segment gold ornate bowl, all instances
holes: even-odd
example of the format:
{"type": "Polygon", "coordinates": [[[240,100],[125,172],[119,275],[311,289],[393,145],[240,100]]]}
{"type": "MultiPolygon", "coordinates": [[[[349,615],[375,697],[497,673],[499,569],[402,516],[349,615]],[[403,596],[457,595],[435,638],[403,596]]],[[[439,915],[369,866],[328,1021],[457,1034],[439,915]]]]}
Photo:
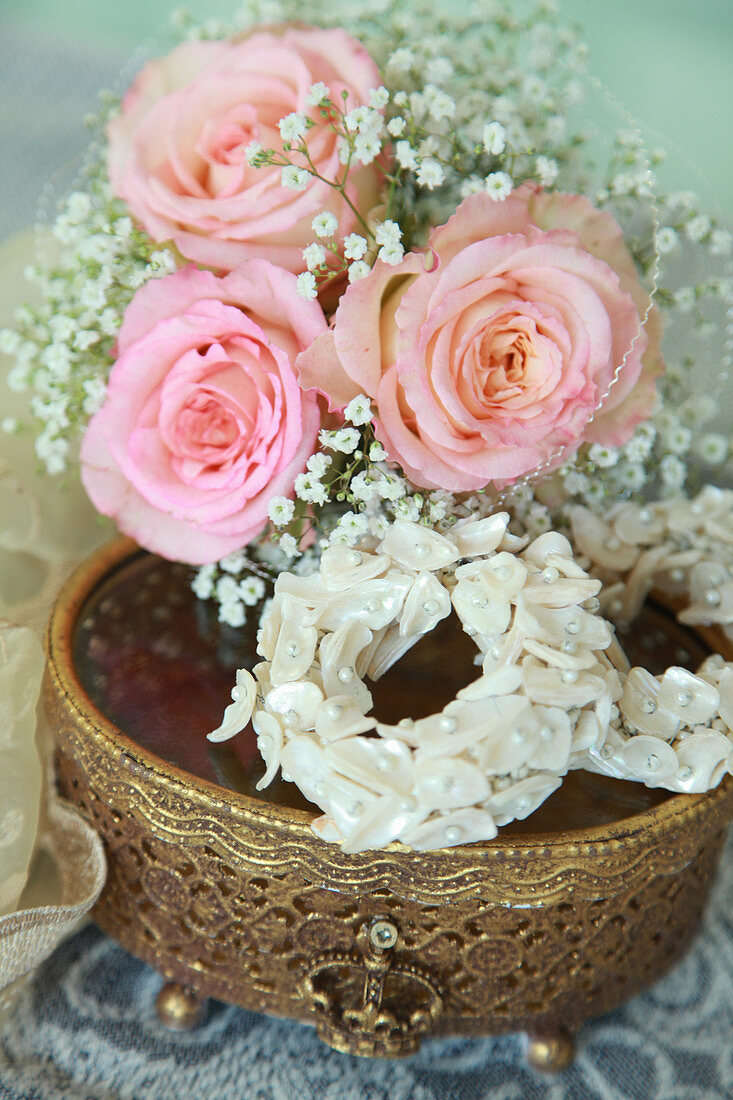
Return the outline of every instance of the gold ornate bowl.
{"type": "MultiPolygon", "coordinates": [[[[121,539],[100,550],[72,576],[57,598],[49,626],[46,703],[57,738],[59,785],[105,839],[110,877],[94,913],[99,926],[168,979],[158,1003],[162,1016],[173,1025],[191,1022],[206,996],[315,1024],[322,1039],[339,1050],[362,1055],[398,1056],[413,1052],[426,1034],[477,1034],[519,1030],[528,1032],[533,1063],[556,1068],[572,1056],[570,1036],[587,1019],[612,1009],[658,977],[685,949],[699,922],[733,806],[732,777],[706,796],[673,796],[632,784],[574,772],[529,821],[514,823],[493,842],[418,854],[395,843],[385,850],[349,855],[315,837],[310,827],[316,812],[284,783],[270,796],[257,795],[254,742],[242,737],[237,748],[208,745],[203,734],[217,723],[242,654],[182,585],[181,567],[162,562],[121,539]]],[[[395,710],[405,689],[434,708],[436,694],[461,685],[461,655],[437,635],[430,650],[400,663],[400,681],[385,679],[378,705],[395,710]]],[[[661,609],[649,608],[643,635],[650,650],[665,645],[677,661],[701,657],[705,648],[661,609]]]]}

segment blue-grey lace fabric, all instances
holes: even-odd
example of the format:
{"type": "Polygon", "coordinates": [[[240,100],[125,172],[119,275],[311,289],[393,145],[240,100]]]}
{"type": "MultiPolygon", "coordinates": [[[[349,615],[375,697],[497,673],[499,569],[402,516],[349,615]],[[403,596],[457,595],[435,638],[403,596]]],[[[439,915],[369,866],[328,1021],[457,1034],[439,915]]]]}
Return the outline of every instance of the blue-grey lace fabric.
{"type": "Polygon", "coordinates": [[[525,1063],[522,1036],[427,1041],[417,1055],[403,1061],[363,1060],[339,1054],[322,1045],[311,1028],[211,1002],[202,1026],[190,1033],[170,1033],[156,1019],[154,1004],[161,978],[91,926],[63,945],[41,970],[0,1032],[0,1099],[5,1100],[280,1100],[729,1100],[733,1095],[733,836],[699,936],[684,959],[650,990],[621,1009],[587,1025],[580,1035],[575,1065],[556,1077],[540,1076],[525,1063]]]}

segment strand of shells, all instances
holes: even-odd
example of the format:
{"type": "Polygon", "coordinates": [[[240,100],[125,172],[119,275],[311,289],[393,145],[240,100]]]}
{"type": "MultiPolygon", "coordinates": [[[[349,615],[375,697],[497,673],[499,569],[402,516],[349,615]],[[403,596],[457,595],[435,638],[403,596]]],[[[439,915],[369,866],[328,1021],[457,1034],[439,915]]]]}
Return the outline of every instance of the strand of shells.
{"type": "Polygon", "coordinates": [[[356,549],[334,546],[324,552],[318,573],[308,577],[281,574],[259,635],[258,652],[264,659],[251,673],[241,670],[221,727],[209,737],[224,741],[252,720],[267,770],[259,786],[265,787],[279,771],[325,812],[313,825],[318,834],[352,852],[383,847],[393,840],[424,850],[494,838],[499,827],[533,812],[558,786],[569,769],[579,767],[687,790],[706,789],[729,768],[733,742],[711,722],[719,722],[721,686],[728,692],[725,713],[733,719],[727,666],[705,669],[706,680],[674,668],[660,684],[641,669],[630,670],[609,623],[598,614],[600,583],[580,566],[567,539],[552,531],[529,543],[507,532],[508,513],[461,521],[444,534],[402,520],[393,524],[379,545],[356,549]],[[476,645],[482,673],[437,714],[388,726],[369,714],[373,699],[364,680],[374,681],[453,610],[476,645]],[[695,701],[686,715],[697,723],[711,723],[703,745],[698,730],[685,727],[683,691],[695,701]],[[680,718],[649,724],[648,696],[660,717],[680,713],[680,718]]]}
{"type": "Polygon", "coordinates": [[[605,521],[579,505],[568,510],[573,539],[581,562],[602,581],[601,611],[614,621],[631,622],[636,618],[650,590],[657,587],[687,606],[678,615],[679,621],[691,625],[718,625],[733,640],[733,491],[707,485],[695,498],[660,501],[641,506],[623,502],[609,509],[605,521]]]}

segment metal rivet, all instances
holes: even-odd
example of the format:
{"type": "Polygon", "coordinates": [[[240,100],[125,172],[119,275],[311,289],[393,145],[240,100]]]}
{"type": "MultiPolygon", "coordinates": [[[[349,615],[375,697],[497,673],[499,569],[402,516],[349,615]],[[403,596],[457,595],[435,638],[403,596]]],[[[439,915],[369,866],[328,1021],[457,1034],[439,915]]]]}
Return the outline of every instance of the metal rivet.
{"type": "Polygon", "coordinates": [[[395,946],[398,938],[398,929],[391,921],[384,919],[379,919],[374,922],[371,927],[369,933],[369,937],[371,942],[374,947],[380,950],[387,950],[395,946]]]}

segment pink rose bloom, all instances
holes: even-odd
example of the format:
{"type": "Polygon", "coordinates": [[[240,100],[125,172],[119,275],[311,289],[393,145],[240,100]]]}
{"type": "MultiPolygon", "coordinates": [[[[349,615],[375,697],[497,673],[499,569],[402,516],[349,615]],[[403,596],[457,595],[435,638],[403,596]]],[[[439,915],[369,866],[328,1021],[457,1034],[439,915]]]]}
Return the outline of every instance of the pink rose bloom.
{"type": "MultiPolygon", "coordinates": [[[[313,240],[312,218],[324,210],[335,214],[341,237],[355,229],[358,221],[345,199],[328,184],[312,178],[303,191],[282,188],[280,167],[251,168],[244,153],[251,142],[282,152],[278,122],[292,112],[301,112],[320,122],[319,110],[304,103],[312,83],[322,82],[329,88],[331,100],[342,108],[346,91],[348,110],[368,101],[368,92],[381,83],[377,67],[361,45],[343,31],[288,26],[280,33],[260,32],[235,42],[189,42],[145,66],[124,99],[121,116],[109,123],[109,171],[114,192],[128,203],[133,216],[156,241],[172,240],[183,256],[225,272],[247,259],[263,258],[297,273],[305,269],[301,250],[313,240]]],[[[307,132],[308,149],[317,171],[328,180],[343,174],[336,135],[320,124],[307,132]]],[[[358,211],[367,213],[377,199],[382,176],[375,162],[367,166],[355,164],[349,174],[348,197],[358,211]]]]}
{"type": "Polygon", "coordinates": [[[95,507],[146,548],[167,558],[198,564],[214,561],[247,544],[266,526],[268,503],[273,495],[288,495],[313,450],[320,420],[315,394],[302,393],[292,367],[297,354],[327,328],[319,304],[302,300],[296,293],[296,277],[264,261],[251,261],[222,279],[190,265],[163,279],[148,282],[135,295],[125,313],[104,405],[89,423],[81,448],[82,480],[95,507]]]}
{"type": "Polygon", "coordinates": [[[317,388],[329,398],[331,408],[341,408],[360,392],[372,398],[377,407],[376,432],[390,455],[419,486],[464,491],[511,482],[542,467],[552,468],[588,441],[616,447],[629,439],[636,424],[649,415],[655,399],[654,381],[662,369],[659,318],[653,309],[642,326],[650,298],[639,282],[620,228],[610,215],[597,211],[583,196],[544,192],[525,184],[500,203],[480,194],[467,198],[447,224],[433,231],[427,258],[411,252],[394,268],[379,262],[369,276],[347,288],[336,313],[334,327],[299,357],[296,365],[302,386],[317,388]]]}

